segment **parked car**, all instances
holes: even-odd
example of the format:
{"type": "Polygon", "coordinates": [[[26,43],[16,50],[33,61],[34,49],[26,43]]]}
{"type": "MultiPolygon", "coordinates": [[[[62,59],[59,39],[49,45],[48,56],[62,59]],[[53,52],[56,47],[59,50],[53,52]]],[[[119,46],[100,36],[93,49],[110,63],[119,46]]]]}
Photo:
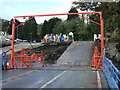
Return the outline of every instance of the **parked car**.
{"type": "Polygon", "coordinates": [[[34,43],[36,43],[35,39],[33,42],[34,43]]]}
{"type": "Polygon", "coordinates": [[[23,42],[27,42],[27,40],[23,40],[23,42]]]}
{"type": "Polygon", "coordinates": [[[0,45],[5,46],[11,45],[11,40],[10,39],[2,38],[0,40],[0,45]]]}
{"type": "Polygon", "coordinates": [[[23,41],[22,39],[17,39],[19,38],[15,39],[20,42],[24,42],[23,41]]]}
{"type": "Polygon", "coordinates": [[[18,39],[18,38],[13,41],[16,43],[23,42],[23,40],[22,39],[18,39]]]}

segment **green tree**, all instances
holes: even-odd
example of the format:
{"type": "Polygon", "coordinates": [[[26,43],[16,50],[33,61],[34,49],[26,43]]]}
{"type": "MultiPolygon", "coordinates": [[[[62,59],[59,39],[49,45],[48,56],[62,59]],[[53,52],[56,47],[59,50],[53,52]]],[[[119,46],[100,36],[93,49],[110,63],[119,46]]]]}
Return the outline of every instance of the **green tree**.
{"type": "MultiPolygon", "coordinates": [[[[89,34],[87,34],[89,38],[89,40],[93,40],[94,36],[94,34],[99,34],[100,32],[100,26],[92,22],[89,22],[86,29],[87,29],[87,33],[89,34]]],[[[97,22],[100,22],[99,17],[99,15],[97,14],[93,14],[89,16],[90,19],[97,22]]]]}
{"type": "MultiPolygon", "coordinates": [[[[94,11],[96,7],[98,7],[100,3],[101,2],[80,2],[74,1],[73,3],[74,7],[81,10],[82,11],[94,11]]],[[[89,18],[89,14],[86,15],[82,14],[82,16],[87,16],[87,18],[89,18]]],[[[87,25],[89,21],[87,19],[87,25]]],[[[84,17],[83,20],[84,22],[84,17]]]]}
{"type": "Polygon", "coordinates": [[[37,26],[37,33],[40,40],[41,40],[41,34],[43,23],[39,24],[37,26]]]}
{"type": "Polygon", "coordinates": [[[101,3],[99,2],[80,2],[74,1],[73,3],[74,7],[75,7],[81,10],[82,11],[91,11],[95,10],[95,8],[101,3]]]}
{"type": "MultiPolygon", "coordinates": [[[[11,19],[10,23],[9,21],[8,30],[8,34],[12,34],[12,25],[13,19],[11,19]]],[[[15,26],[19,25],[21,22],[20,21],[16,19],[15,22],[16,20],[16,25],[15,26]]],[[[19,27],[16,29],[15,27],[15,38],[16,36],[17,31],[16,33],[16,31],[19,27]]]]}
{"type": "Polygon", "coordinates": [[[9,21],[5,20],[3,21],[2,22],[2,31],[8,31],[9,25],[9,21]]]}
{"type": "MultiPolygon", "coordinates": [[[[73,4],[76,8],[81,10],[82,11],[91,11],[89,10],[96,11],[101,11],[103,14],[104,21],[105,25],[104,24],[105,28],[105,36],[109,38],[109,41],[113,42],[115,41],[119,41],[119,37],[120,39],[119,35],[120,31],[119,28],[120,24],[119,19],[120,21],[120,14],[119,16],[120,10],[120,2],[100,2],[102,3],[98,2],[83,2],[85,3],[79,2],[73,2],[73,4]]],[[[88,30],[92,33],[90,34],[97,33],[101,33],[99,32],[98,32],[99,26],[90,22],[89,24],[88,22],[87,30],[88,30]]],[[[98,22],[99,22],[99,16],[96,14],[92,15],[90,15],[89,18],[98,22]]],[[[92,37],[91,38],[92,40],[92,37]]]]}
{"type": "Polygon", "coordinates": [[[42,26],[41,33],[40,35],[41,39],[47,34],[48,34],[48,28],[47,30],[48,23],[49,22],[45,20],[42,26]]]}
{"type": "Polygon", "coordinates": [[[54,32],[53,31],[53,30],[56,25],[60,23],[59,22],[63,21],[62,20],[56,17],[52,18],[48,21],[48,32],[49,34],[54,32]]]}
{"type": "Polygon", "coordinates": [[[32,40],[37,40],[38,37],[37,32],[37,24],[34,17],[31,17],[28,19],[33,18],[27,22],[22,26],[20,28],[19,32],[21,32],[19,36],[20,38],[24,39],[31,40],[31,37],[32,37],[32,40]],[[31,35],[32,35],[32,36],[31,36],[31,35]]]}
{"type": "Polygon", "coordinates": [[[62,22],[62,20],[56,17],[55,17],[53,18],[52,18],[47,21],[45,20],[42,26],[41,33],[41,35],[40,35],[42,39],[46,34],[53,34],[58,32],[53,28],[56,28],[54,27],[60,23],[58,22],[62,22]]]}
{"type": "Polygon", "coordinates": [[[120,2],[103,2],[98,6],[100,7],[96,7],[95,10],[96,11],[102,11],[105,25],[104,24],[105,28],[105,35],[107,39],[108,37],[108,41],[111,42],[118,42],[120,39],[119,40],[120,37],[119,32],[120,32],[119,28],[120,30],[119,26],[120,28],[120,21],[119,23],[120,19],[120,13],[119,15],[120,11],[120,8],[119,10],[120,6],[120,2]]]}
{"type": "Polygon", "coordinates": [[[58,22],[53,29],[53,33],[56,34],[62,33],[66,34],[66,30],[64,24],[64,22],[58,22]]]}
{"type": "MultiPolygon", "coordinates": [[[[74,18],[79,18],[79,15],[75,14],[76,15],[68,15],[67,20],[76,19],[74,18]]],[[[69,12],[70,13],[78,13],[77,9],[74,7],[72,7],[69,12]]]]}
{"type": "Polygon", "coordinates": [[[67,21],[64,22],[64,27],[66,31],[67,35],[69,32],[73,32],[74,34],[74,38],[76,41],[79,40],[86,40],[85,36],[87,35],[85,35],[86,29],[86,25],[80,18],[77,18],[67,21]]]}

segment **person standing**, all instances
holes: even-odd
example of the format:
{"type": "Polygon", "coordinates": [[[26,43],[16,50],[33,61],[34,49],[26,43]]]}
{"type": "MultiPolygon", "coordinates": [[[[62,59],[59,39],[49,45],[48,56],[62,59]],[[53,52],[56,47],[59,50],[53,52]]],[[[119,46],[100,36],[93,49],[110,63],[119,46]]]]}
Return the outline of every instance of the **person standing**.
{"type": "Polygon", "coordinates": [[[64,41],[68,39],[67,38],[66,34],[63,34],[64,40],[64,41]]]}
{"type": "Polygon", "coordinates": [[[73,32],[70,32],[69,35],[69,40],[70,40],[74,41],[74,37],[73,32]]]}
{"type": "Polygon", "coordinates": [[[60,41],[58,39],[58,34],[56,34],[55,37],[55,42],[56,42],[60,41]]]}
{"type": "Polygon", "coordinates": [[[7,58],[6,52],[3,52],[2,55],[2,68],[5,70],[6,69],[8,57],[7,58]]]}

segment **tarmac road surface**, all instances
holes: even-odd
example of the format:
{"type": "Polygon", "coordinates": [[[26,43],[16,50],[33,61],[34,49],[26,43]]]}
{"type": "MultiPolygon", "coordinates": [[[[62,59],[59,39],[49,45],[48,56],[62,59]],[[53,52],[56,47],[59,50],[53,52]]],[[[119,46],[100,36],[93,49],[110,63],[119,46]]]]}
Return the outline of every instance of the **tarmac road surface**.
{"type": "Polygon", "coordinates": [[[2,76],[2,88],[34,88],[38,89],[43,88],[108,88],[107,83],[102,72],[94,70],[93,68],[89,66],[91,63],[91,58],[92,58],[94,42],[80,41],[81,42],[73,42],[63,54],[58,60],[58,61],[55,65],[47,67],[34,69],[30,70],[31,69],[24,70],[26,69],[11,70],[3,71],[2,76]]]}
{"type": "Polygon", "coordinates": [[[93,57],[93,52],[94,42],[92,41],[86,42],[88,41],[77,41],[79,42],[75,41],[77,42],[73,42],[70,46],[58,60],[57,64],[65,64],[69,65],[67,64],[72,65],[91,65],[92,55],[93,57]]]}
{"type": "MultiPolygon", "coordinates": [[[[19,44],[15,44],[15,51],[17,52],[21,50],[21,48],[25,47],[26,48],[33,48],[30,46],[32,45],[34,48],[38,46],[39,45],[41,45],[40,41],[39,43],[31,43],[31,45],[29,44],[28,42],[20,42],[19,44]]],[[[8,51],[11,47],[12,46],[8,46],[0,48],[1,51],[3,52],[8,51]]],[[[8,54],[12,53],[10,52],[10,51],[6,53],[8,54]]]]}

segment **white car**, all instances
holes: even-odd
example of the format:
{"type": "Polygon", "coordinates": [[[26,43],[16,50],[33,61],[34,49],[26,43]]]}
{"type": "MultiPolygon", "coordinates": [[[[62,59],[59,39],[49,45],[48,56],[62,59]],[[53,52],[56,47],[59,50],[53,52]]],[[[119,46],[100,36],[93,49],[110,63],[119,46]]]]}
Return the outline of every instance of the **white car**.
{"type": "Polygon", "coordinates": [[[22,39],[18,39],[18,38],[14,41],[23,42],[23,40],[22,39]]]}
{"type": "Polygon", "coordinates": [[[23,40],[23,42],[27,42],[27,40],[23,40]]]}
{"type": "Polygon", "coordinates": [[[5,46],[11,45],[11,40],[9,39],[3,38],[1,39],[0,40],[0,45],[5,46]]]}
{"type": "Polygon", "coordinates": [[[33,42],[34,43],[36,43],[35,39],[33,42]]]}

